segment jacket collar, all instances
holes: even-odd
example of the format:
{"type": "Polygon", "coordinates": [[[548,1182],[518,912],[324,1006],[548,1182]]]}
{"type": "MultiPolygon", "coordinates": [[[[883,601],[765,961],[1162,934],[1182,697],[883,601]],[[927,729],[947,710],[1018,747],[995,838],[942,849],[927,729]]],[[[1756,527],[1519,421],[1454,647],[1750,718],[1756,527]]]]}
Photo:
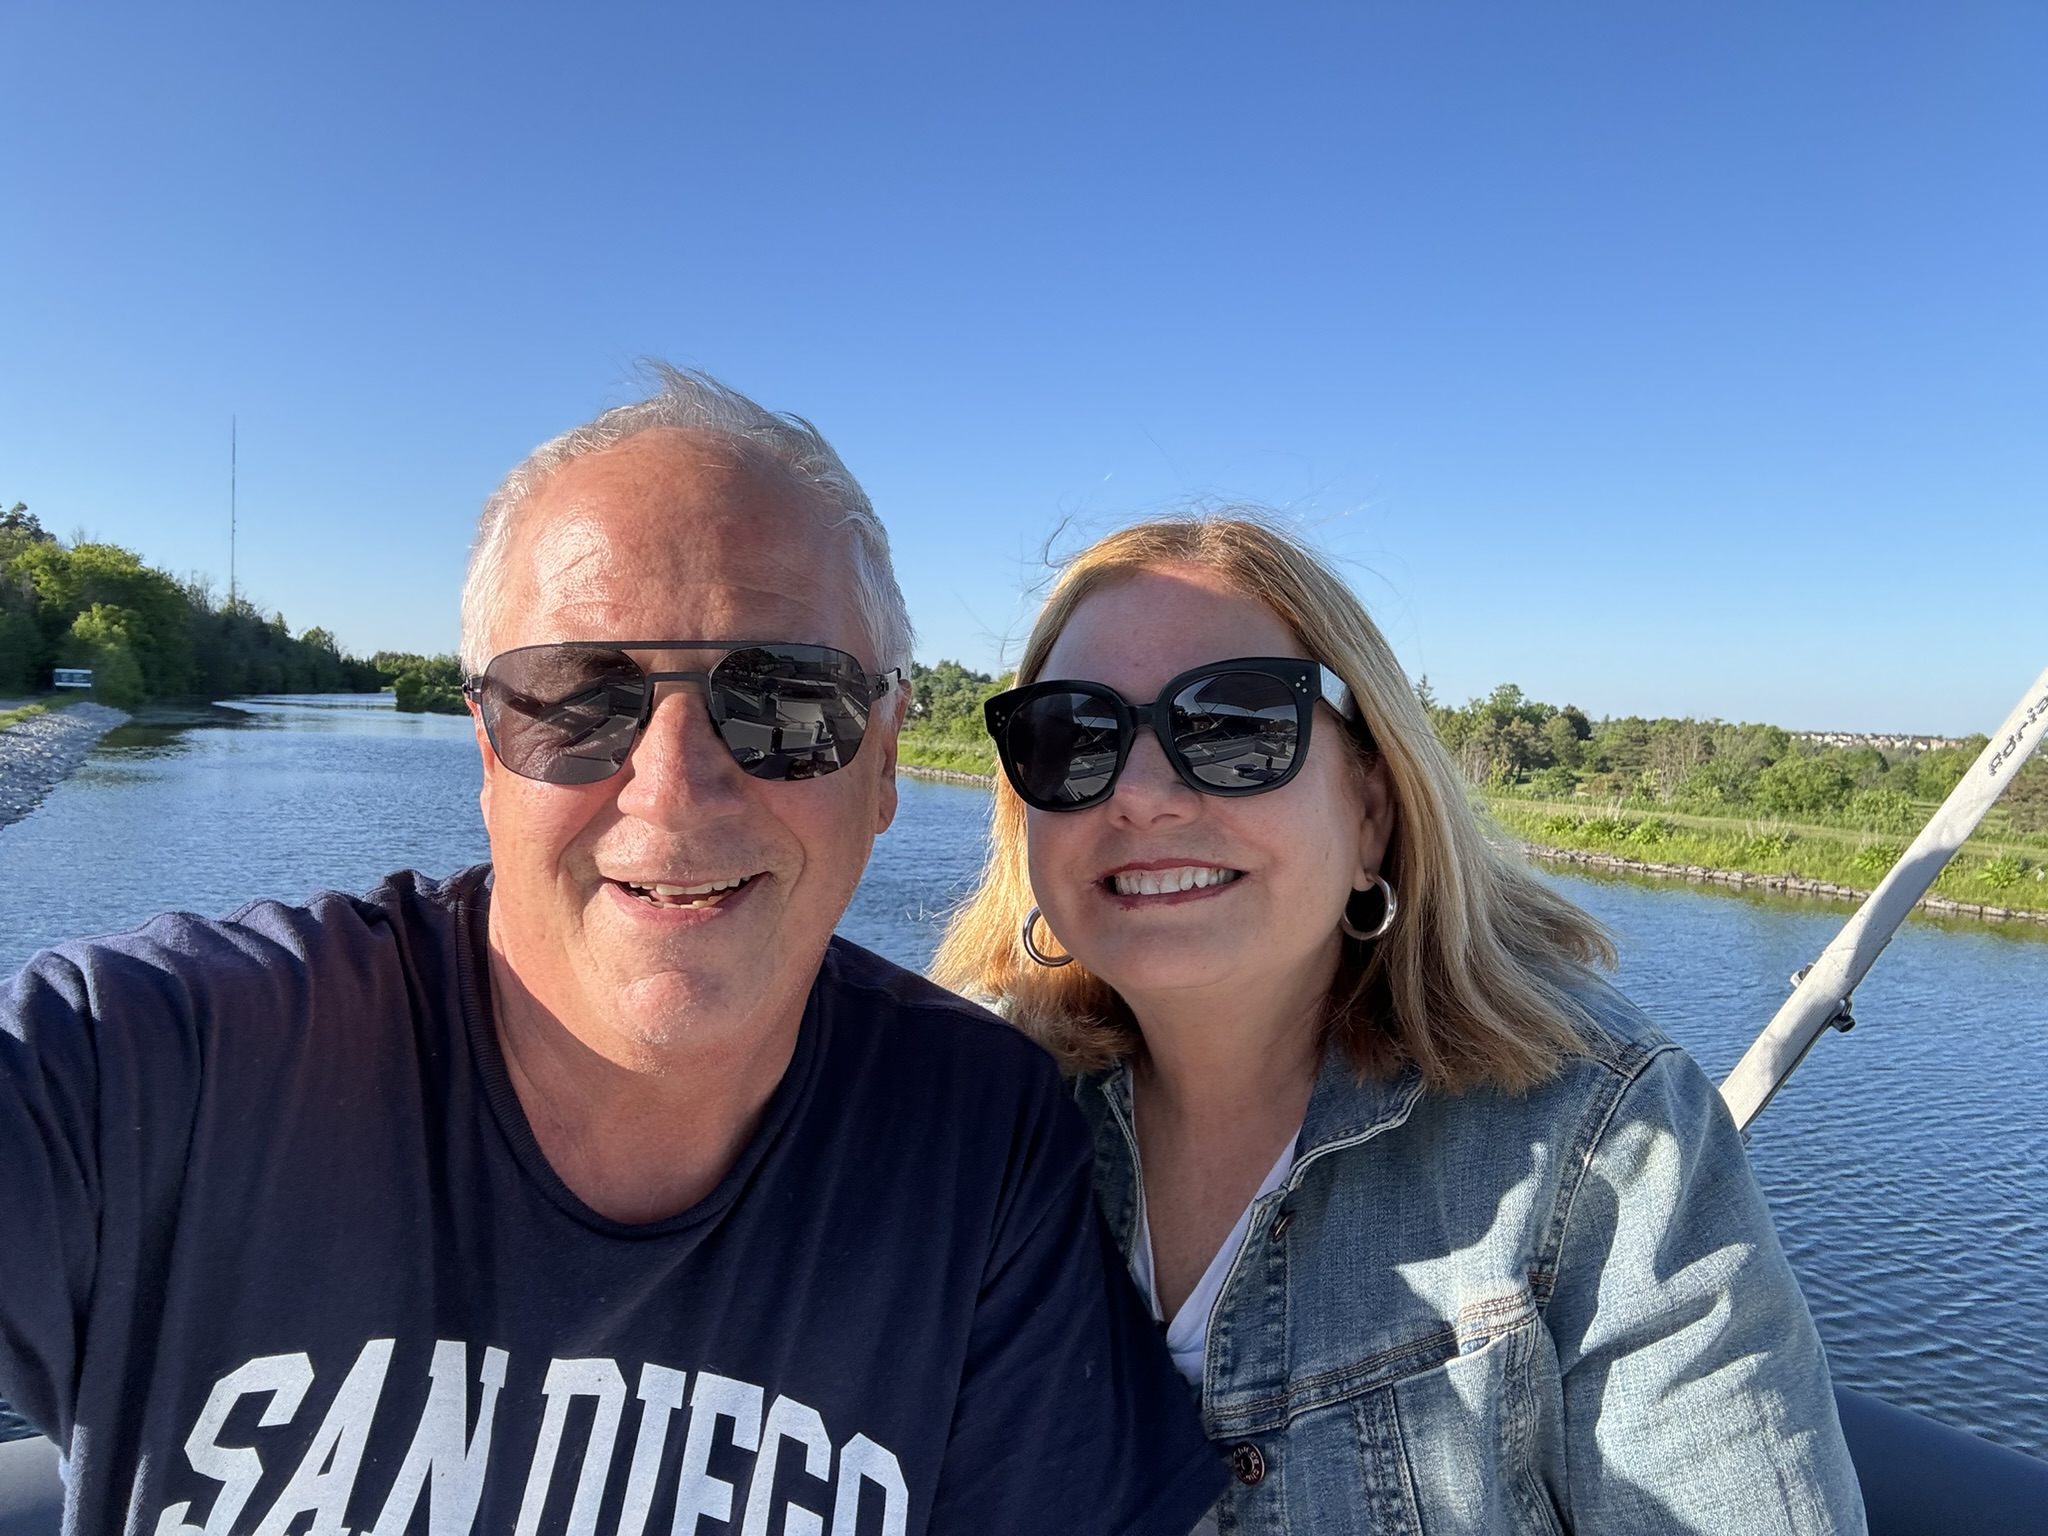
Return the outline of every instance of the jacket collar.
{"type": "Polygon", "coordinates": [[[1391,1079],[1359,1079],[1347,1053],[1338,1043],[1327,1044],[1307,1108],[1290,1184],[1305,1165],[1320,1156],[1358,1144],[1407,1121],[1424,1087],[1419,1070],[1410,1063],[1391,1079]]]}
{"type": "MultiPolygon", "coordinates": [[[[1358,1079],[1347,1054],[1339,1044],[1326,1045],[1305,1115],[1290,1186],[1306,1164],[1323,1155],[1362,1142],[1404,1123],[1411,1113],[1424,1088],[1420,1072],[1410,1063],[1390,1080],[1358,1079]]],[[[1133,1125],[1131,1075],[1128,1061],[1120,1061],[1101,1081],[1101,1091],[1127,1139],[1133,1125]]]]}

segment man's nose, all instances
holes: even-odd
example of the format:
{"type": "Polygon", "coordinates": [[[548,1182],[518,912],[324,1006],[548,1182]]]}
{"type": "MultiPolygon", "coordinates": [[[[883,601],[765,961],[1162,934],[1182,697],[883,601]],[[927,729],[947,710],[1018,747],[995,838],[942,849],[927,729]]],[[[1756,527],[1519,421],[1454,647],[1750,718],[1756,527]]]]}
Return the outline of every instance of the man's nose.
{"type": "Polygon", "coordinates": [[[672,820],[677,812],[731,800],[744,794],[743,773],[713,726],[701,683],[659,683],[650,720],[623,767],[617,801],[620,812],[650,821],[672,820]]]}

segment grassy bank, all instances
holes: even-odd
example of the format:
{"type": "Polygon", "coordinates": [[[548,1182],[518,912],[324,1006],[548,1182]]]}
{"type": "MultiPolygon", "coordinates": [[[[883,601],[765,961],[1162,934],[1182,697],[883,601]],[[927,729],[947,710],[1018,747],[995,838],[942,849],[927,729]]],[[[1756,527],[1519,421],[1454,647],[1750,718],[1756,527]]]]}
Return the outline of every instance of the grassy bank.
{"type": "Polygon", "coordinates": [[[38,702],[14,709],[0,712],[0,731],[17,723],[48,712],[52,706],[47,703],[38,702]]]}
{"type": "MultiPolygon", "coordinates": [[[[1661,811],[1611,809],[1492,793],[1484,800],[1497,825],[1522,841],[1541,847],[1587,851],[1640,861],[1820,881],[1869,891],[1901,856],[1910,837],[1771,818],[1712,817],[1661,811]]],[[[1973,837],[1934,883],[1932,894],[1958,901],[2029,911],[2048,911],[2048,837],[2006,834],[1973,837]]]]}
{"type": "Polygon", "coordinates": [[[993,742],[985,734],[970,736],[956,732],[913,726],[905,729],[899,739],[899,760],[904,767],[932,769],[987,776],[997,772],[993,742]]]}

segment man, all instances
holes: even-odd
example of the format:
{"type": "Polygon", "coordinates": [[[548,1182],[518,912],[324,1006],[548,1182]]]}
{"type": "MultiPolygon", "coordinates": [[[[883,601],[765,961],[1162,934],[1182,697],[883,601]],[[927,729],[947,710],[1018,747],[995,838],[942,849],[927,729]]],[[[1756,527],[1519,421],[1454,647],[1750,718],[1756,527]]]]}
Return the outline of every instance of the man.
{"type": "Polygon", "coordinates": [[[932,1531],[1186,1532],[1222,1475],[1093,1215],[1084,1134],[1045,1057],[994,1019],[830,935],[895,804],[893,773],[910,631],[873,510],[822,438],[701,377],[662,370],[660,392],[541,448],[486,505],[464,597],[464,642],[494,864],[437,883],[402,874],[365,898],[255,905],[220,923],[168,916],[126,937],[42,955],[0,993],[0,1391],[67,1451],[71,1529],[195,1536],[498,1531],[854,1536],[932,1531]]]}

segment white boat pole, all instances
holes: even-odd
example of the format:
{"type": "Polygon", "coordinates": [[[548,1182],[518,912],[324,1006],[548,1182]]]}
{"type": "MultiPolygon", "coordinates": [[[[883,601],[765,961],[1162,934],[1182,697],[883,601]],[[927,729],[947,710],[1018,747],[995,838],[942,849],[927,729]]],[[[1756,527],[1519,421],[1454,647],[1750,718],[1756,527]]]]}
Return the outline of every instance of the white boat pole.
{"type": "Polygon", "coordinates": [[[1739,1129],[1746,1129],[1797,1067],[1824,1029],[1847,1014],[1848,997],[1952,856],[1960,848],[2048,730],[2048,671],[2044,671],[2001,725],[1967,773],[1886,876],[1812,966],[1719,1089],[1739,1129]]]}

